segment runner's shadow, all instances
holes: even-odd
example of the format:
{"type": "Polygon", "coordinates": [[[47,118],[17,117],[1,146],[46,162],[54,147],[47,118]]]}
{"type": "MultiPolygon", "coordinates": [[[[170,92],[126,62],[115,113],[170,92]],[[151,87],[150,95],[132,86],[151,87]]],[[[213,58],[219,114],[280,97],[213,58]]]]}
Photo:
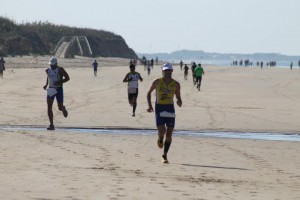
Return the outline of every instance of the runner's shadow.
{"type": "Polygon", "coordinates": [[[190,167],[194,167],[209,168],[221,169],[236,170],[252,170],[250,169],[243,168],[231,167],[226,167],[218,166],[202,165],[186,164],[179,164],[181,165],[190,167]]]}

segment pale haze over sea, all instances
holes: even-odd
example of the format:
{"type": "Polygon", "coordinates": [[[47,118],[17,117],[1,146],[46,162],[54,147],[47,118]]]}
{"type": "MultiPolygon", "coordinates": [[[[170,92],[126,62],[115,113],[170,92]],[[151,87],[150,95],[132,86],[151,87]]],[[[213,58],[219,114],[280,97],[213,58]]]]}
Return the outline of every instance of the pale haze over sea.
{"type": "Polygon", "coordinates": [[[69,0],[53,0],[49,1],[31,0],[12,0],[10,1],[2,1],[0,15],[11,19],[18,23],[27,22],[46,21],[57,24],[110,31],[123,37],[130,48],[139,53],[168,53],[182,49],[193,50],[202,50],[206,52],[231,53],[277,53],[294,56],[300,55],[300,11],[300,0],[188,0],[184,1],[174,0],[129,0],[125,1],[113,0],[108,1],[98,0],[87,0],[83,1],[69,0]]]}

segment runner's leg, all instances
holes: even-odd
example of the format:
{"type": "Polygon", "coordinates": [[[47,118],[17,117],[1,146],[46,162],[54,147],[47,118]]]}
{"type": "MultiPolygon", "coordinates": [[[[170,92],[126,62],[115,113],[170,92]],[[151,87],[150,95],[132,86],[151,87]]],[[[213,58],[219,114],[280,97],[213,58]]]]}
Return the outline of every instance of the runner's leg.
{"type": "Polygon", "coordinates": [[[137,105],[137,97],[135,97],[132,99],[133,111],[133,115],[131,116],[135,116],[135,113],[137,105]]]}
{"type": "Polygon", "coordinates": [[[47,108],[48,116],[50,123],[50,125],[53,125],[53,113],[52,109],[53,103],[54,100],[53,100],[49,98],[47,98],[47,108]]]}
{"type": "Polygon", "coordinates": [[[168,152],[172,141],[172,135],[174,128],[172,127],[167,127],[166,132],[166,136],[164,148],[164,155],[167,155],[168,152]]]}
{"type": "Polygon", "coordinates": [[[165,125],[159,125],[158,127],[157,125],[158,133],[158,139],[157,143],[159,148],[162,148],[163,146],[163,142],[164,136],[166,132],[166,128],[165,125]]]}
{"type": "Polygon", "coordinates": [[[58,102],[58,109],[63,112],[64,117],[67,117],[68,115],[68,113],[65,106],[64,107],[63,102],[58,102]]]}

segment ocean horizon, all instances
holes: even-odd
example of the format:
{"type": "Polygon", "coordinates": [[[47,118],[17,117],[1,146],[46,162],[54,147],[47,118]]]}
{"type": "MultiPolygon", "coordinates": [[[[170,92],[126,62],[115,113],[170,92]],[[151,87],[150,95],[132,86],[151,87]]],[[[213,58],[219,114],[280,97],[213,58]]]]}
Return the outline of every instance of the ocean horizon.
{"type": "MultiPolygon", "coordinates": [[[[193,59],[182,59],[183,63],[188,65],[189,66],[190,66],[192,62],[200,63],[203,65],[223,66],[232,66],[233,60],[213,60],[197,59],[191,60],[193,59]]],[[[300,61],[298,60],[278,60],[280,61],[276,61],[276,66],[272,66],[272,67],[285,68],[290,68],[290,65],[292,61],[293,63],[293,68],[299,68],[298,62],[300,61]]],[[[166,62],[170,62],[174,64],[179,64],[181,60],[171,60],[166,62]]],[[[257,67],[256,63],[261,61],[255,60],[256,61],[252,61],[252,66],[246,66],[249,67],[257,67]]],[[[262,61],[264,63],[263,68],[267,67],[267,63],[271,61],[263,60],[262,61]]],[[[245,65],[244,65],[240,67],[245,67],[245,65]]],[[[239,64],[236,66],[240,66],[239,64]]],[[[269,65],[268,67],[270,67],[269,65]]],[[[238,61],[239,63],[239,60],[238,61]]]]}

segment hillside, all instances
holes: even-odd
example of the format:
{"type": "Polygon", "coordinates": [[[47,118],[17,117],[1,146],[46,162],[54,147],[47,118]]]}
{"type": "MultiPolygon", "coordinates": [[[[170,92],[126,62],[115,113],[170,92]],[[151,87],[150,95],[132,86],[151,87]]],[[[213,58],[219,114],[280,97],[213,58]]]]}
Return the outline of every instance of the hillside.
{"type": "Polygon", "coordinates": [[[135,58],[137,57],[134,51],[130,48],[128,46],[125,41],[121,36],[107,31],[84,28],[69,27],[62,25],[57,25],[47,22],[38,22],[18,24],[11,20],[0,16],[0,56],[15,55],[45,55],[54,54],[54,51],[57,44],[64,36],[85,36],[90,43],[90,47],[93,53],[92,57],[110,57],[131,58],[135,58]]]}

